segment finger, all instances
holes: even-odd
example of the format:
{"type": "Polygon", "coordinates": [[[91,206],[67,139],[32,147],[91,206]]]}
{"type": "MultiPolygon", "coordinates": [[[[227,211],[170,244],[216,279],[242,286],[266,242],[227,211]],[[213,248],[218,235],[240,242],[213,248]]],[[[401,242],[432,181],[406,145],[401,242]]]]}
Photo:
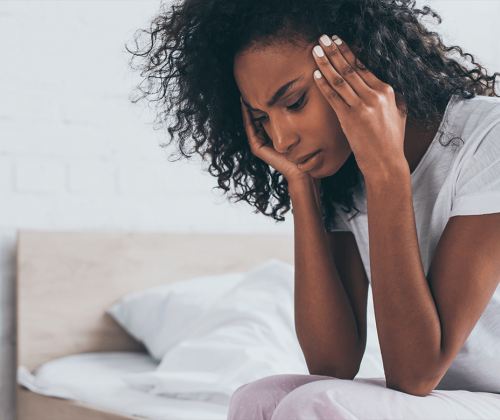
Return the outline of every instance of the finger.
{"type": "MultiPolygon", "coordinates": [[[[252,153],[274,168],[279,168],[283,163],[284,156],[275,150],[272,144],[265,135],[257,130],[253,121],[251,120],[252,116],[249,109],[244,104],[241,97],[240,98],[244,122],[245,130],[246,131],[252,153]]],[[[264,129],[261,130],[265,133],[264,129]]]]}
{"type": "Polygon", "coordinates": [[[355,72],[352,76],[353,81],[352,85],[359,95],[359,91],[355,88],[365,89],[365,85],[377,90],[382,82],[358,59],[356,60],[355,55],[349,46],[334,34],[331,38],[324,34],[320,39],[322,45],[326,52],[327,56],[333,60],[337,60],[340,66],[345,66],[349,65],[355,72]]]}
{"type": "Polygon", "coordinates": [[[337,115],[342,115],[349,111],[349,106],[339,94],[337,91],[332,88],[328,82],[323,76],[319,70],[314,70],[313,77],[318,87],[323,95],[333,108],[337,115]]]}
{"type": "MultiPolygon", "coordinates": [[[[354,67],[347,59],[342,53],[341,49],[351,51],[345,43],[343,43],[337,36],[333,39],[323,34],[319,40],[322,45],[321,47],[329,61],[336,70],[340,76],[344,78],[351,87],[358,97],[363,98],[363,99],[371,88],[367,84],[356,71],[354,67]]],[[[327,75],[324,76],[328,79],[327,75]]]]}
{"type": "Polygon", "coordinates": [[[255,148],[257,149],[263,146],[267,143],[265,136],[260,133],[252,120],[252,116],[249,109],[244,104],[240,96],[240,101],[242,109],[244,127],[250,144],[251,149],[255,148]]]}
{"type": "Polygon", "coordinates": [[[251,143],[259,142],[257,129],[256,128],[252,120],[251,121],[251,116],[250,112],[246,106],[244,104],[240,96],[240,99],[242,110],[244,127],[247,134],[247,136],[251,145],[253,144],[251,143]]]}
{"type": "Polygon", "coordinates": [[[332,64],[332,63],[325,54],[324,50],[317,44],[313,49],[313,55],[318,67],[326,80],[330,85],[342,98],[346,104],[350,107],[358,105],[360,103],[361,99],[353,88],[349,83],[337,70],[332,64]]]}
{"type": "Polygon", "coordinates": [[[248,109],[244,104],[241,97],[240,98],[240,104],[242,109],[243,121],[246,132],[248,137],[251,137],[256,135],[256,130],[254,125],[251,120],[248,109]]]}

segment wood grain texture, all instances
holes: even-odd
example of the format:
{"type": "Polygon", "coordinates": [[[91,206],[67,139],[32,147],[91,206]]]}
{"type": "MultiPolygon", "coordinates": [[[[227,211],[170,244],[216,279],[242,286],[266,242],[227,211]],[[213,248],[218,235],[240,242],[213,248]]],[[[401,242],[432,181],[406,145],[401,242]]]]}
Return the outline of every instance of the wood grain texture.
{"type": "Polygon", "coordinates": [[[18,385],[17,394],[17,418],[20,420],[136,420],[142,417],[132,416],[107,410],[70,400],[44,396],[32,392],[18,385]]]}

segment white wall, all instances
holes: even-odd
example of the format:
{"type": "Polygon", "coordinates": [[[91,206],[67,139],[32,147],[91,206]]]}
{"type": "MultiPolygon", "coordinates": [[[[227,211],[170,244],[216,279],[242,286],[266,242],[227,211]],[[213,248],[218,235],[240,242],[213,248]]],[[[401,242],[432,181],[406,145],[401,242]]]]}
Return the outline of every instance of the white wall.
{"type": "MultiPolygon", "coordinates": [[[[129,102],[128,97],[137,77],[128,69],[124,43],[131,38],[135,29],[145,26],[159,6],[159,1],[4,1],[0,2],[0,316],[1,333],[0,354],[0,419],[13,420],[13,385],[15,371],[14,296],[14,248],[16,231],[20,229],[71,230],[97,229],[102,230],[255,232],[292,233],[292,219],[280,225],[261,215],[254,215],[251,207],[245,204],[231,205],[210,192],[216,180],[201,172],[198,164],[167,163],[165,152],[157,145],[165,138],[145,123],[152,119],[146,110],[129,102]]],[[[427,3],[443,14],[444,22],[439,31],[474,55],[490,69],[500,70],[500,58],[496,22],[500,14],[500,2],[475,0],[459,1],[434,0],[427,3]]]]}

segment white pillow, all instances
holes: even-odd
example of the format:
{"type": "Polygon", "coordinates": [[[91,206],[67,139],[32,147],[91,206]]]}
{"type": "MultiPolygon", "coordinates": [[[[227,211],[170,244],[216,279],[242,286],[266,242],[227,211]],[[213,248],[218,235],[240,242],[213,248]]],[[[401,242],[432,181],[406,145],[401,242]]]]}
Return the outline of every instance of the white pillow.
{"type": "Polygon", "coordinates": [[[123,378],[130,384],[155,394],[163,394],[176,397],[198,399],[227,404],[233,392],[241,385],[266,376],[289,373],[308,374],[307,366],[295,333],[294,320],[294,267],[275,259],[271,259],[249,272],[199,317],[195,325],[191,324],[187,336],[166,353],[156,371],[128,375],[123,378]]]}
{"type": "Polygon", "coordinates": [[[243,279],[244,273],[229,273],[231,274],[198,277],[144,290],[127,295],[119,302],[109,308],[108,313],[131,335],[144,344],[152,357],[159,361],[168,350],[187,336],[197,323],[204,310],[212,305],[230,289],[243,279]]]}
{"type": "MultiPolygon", "coordinates": [[[[177,398],[193,399],[228,404],[231,394],[241,385],[266,376],[285,373],[308,374],[307,366],[295,333],[294,318],[294,266],[272,259],[245,274],[237,273],[232,275],[207,277],[182,281],[130,295],[110,310],[114,317],[131,333],[146,344],[153,356],[163,354],[162,361],[155,371],[129,375],[122,377],[132,386],[156,394],[162,394],[177,398]]],[[[380,377],[384,376],[373,311],[373,303],[369,289],[368,308],[368,337],[366,351],[357,377],[380,377]]]]}

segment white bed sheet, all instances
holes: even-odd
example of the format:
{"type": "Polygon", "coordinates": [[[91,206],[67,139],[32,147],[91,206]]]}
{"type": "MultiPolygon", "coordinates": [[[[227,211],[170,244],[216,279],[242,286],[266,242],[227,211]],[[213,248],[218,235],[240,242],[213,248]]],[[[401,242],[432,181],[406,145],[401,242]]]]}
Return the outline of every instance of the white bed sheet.
{"type": "Polygon", "coordinates": [[[32,375],[25,367],[20,366],[18,370],[18,382],[32,391],[44,395],[70,399],[85,403],[93,406],[154,420],[227,420],[228,406],[201,401],[185,400],[147,393],[130,387],[122,378],[123,374],[146,372],[155,370],[158,364],[148,354],[129,352],[103,352],[74,355],[58,359],[45,364],[32,375]]]}

